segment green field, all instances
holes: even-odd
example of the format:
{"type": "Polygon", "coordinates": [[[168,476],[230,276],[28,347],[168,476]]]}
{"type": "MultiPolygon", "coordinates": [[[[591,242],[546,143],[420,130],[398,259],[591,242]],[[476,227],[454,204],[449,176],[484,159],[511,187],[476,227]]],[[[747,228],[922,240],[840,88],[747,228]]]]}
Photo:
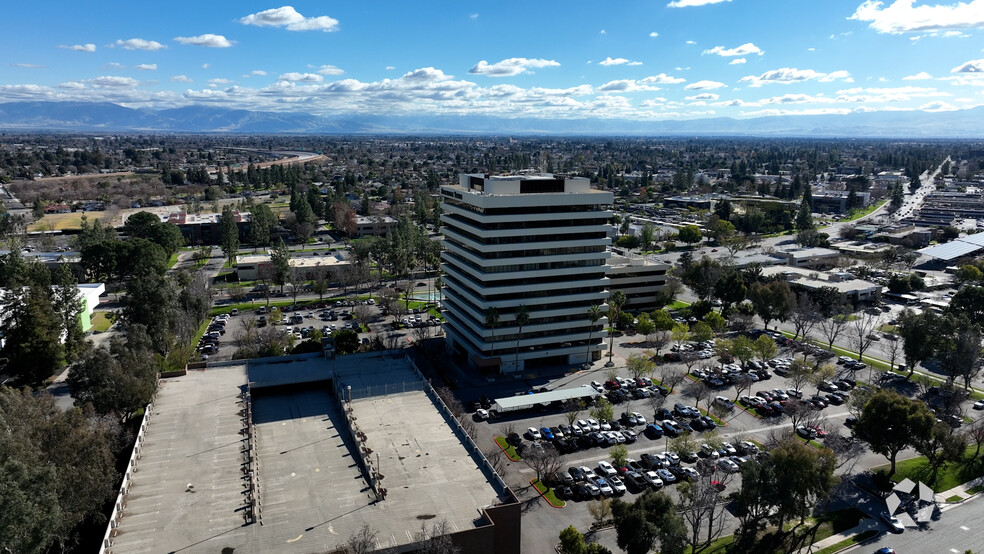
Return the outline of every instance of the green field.
{"type": "Polygon", "coordinates": [[[105,332],[112,326],[113,322],[109,319],[110,312],[94,312],[91,317],[92,331],[105,332]]]}
{"type": "MultiPolygon", "coordinates": [[[[984,475],[984,460],[979,456],[975,461],[974,456],[976,446],[970,445],[966,450],[963,458],[960,462],[950,464],[939,470],[935,482],[929,482],[932,472],[926,458],[921,456],[897,462],[896,467],[896,472],[892,477],[893,482],[899,482],[906,478],[927,483],[936,492],[945,491],[984,475]]],[[[886,464],[872,469],[887,472],[890,466],[886,464]]]]}

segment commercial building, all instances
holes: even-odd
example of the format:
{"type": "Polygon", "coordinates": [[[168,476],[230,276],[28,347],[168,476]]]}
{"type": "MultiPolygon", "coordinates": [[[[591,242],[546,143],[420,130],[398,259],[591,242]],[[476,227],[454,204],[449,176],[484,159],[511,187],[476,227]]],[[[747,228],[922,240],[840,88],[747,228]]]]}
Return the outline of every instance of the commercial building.
{"type": "Polygon", "coordinates": [[[397,220],[389,216],[371,216],[363,217],[361,216],[356,218],[357,226],[356,237],[373,236],[384,236],[397,226],[397,220]]]}
{"type": "Polygon", "coordinates": [[[584,363],[589,355],[600,355],[605,318],[592,322],[587,313],[591,306],[600,305],[605,312],[610,283],[606,261],[609,257],[612,193],[591,189],[589,179],[537,174],[492,176],[464,174],[457,185],[442,185],[442,231],[445,238],[442,256],[445,327],[447,349],[459,359],[483,370],[512,373],[539,366],[584,363]],[[517,313],[526,312],[529,320],[521,326],[517,323],[517,313]],[[494,310],[499,320],[492,326],[486,317],[494,310]]]}
{"type": "Polygon", "coordinates": [[[421,549],[419,532],[445,522],[452,542],[460,551],[478,554],[506,554],[520,551],[521,505],[414,365],[401,351],[352,354],[329,360],[316,354],[214,364],[162,382],[153,404],[147,410],[99,553],[156,552],[312,553],[344,551],[348,541],[366,525],[376,534],[373,551],[410,552],[421,549]]]}
{"type": "Polygon", "coordinates": [[[882,290],[881,286],[875,283],[854,278],[851,273],[834,273],[810,270],[792,267],[776,266],[762,269],[762,274],[767,277],[775,275],[782,275],[793,289],[800,288],[807,290],[815,290],[825,287],[832,288],[840,293],[842,302],[863,302],[875,300],[882,290]]]}
{"type": "Polygon", "coordinates": [[[814,247],[812,248],[801,248],[775,252],[775,255],[785,259],[787,264],[794,267],[814,267],[818,265],[833,265],[841,254],[836,250],[826,248],[814,247]]]}
{"type": "Polygon", "coordinates": [[[657,309],[655,294],[665,286],[670,265],[662,262],[656,262],[641,256],[614,255],[609,259],[606,274],[610,280],[610,290],[622,290],[626,296],[626,303],[622,310],[634,313],[645,311],[651,311],[657,309]]]}
{"type": "MultiPolygon", "coordinates": [[[[299,273],[302,279],[309,280],[317,278],[320,271],[326,270],[330,279],[338,279],[340,271],[351,264],[342,252],[326,252],[322,255],[308,255],[292,257],[289,261],[292,270],[299,273]]],[[[272,276],[273,264],[269,253],[238,256],[236,269],[238,278],[243,281],[253,281],[272,276]]]]}
{"type": "MultiPolygon", "coordinates": [[[[185,239],[187,245],[217,245],[221,243],[221,213],[190,214],[185,212],[173,212],[163,220],[177,225],[185,239]]],[[[250,213],[234,211],[235,216],[241,239],[245,237],[249,227],[250,213]]]]}
{"type": "MultiPolygon", "coordinates": [[[[850,197],[850,192],[846,191],[828,191],[812,193],[812,201],[813,211],[817,213],[833,212],[838,213],[846,213],[849,211],[848,206],[848,201],[850,197]]],[[[855,196],[857,204],[856,207],[861,208],[868,206],[870,202],[870,192],[855,192],[855,196]]]]}

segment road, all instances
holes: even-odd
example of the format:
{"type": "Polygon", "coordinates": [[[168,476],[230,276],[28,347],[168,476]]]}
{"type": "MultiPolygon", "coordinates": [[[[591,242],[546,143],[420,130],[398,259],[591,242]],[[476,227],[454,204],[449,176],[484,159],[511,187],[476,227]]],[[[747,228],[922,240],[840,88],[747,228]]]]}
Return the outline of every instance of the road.
{"type": "Polygon", "coordinates": [[[908,553],[961,554],[969,550],[979,551],[984,545],[984,527],[979,523],[983,507],[980,494],[962,503],[948,506],[938,521],[932,521],[926,530],[910,529],[899,535],[885,533],[875,542],[866,545],[854,547],[844,552],[873,552],[882,547],[892,547],[900,553],[908,553]]]}

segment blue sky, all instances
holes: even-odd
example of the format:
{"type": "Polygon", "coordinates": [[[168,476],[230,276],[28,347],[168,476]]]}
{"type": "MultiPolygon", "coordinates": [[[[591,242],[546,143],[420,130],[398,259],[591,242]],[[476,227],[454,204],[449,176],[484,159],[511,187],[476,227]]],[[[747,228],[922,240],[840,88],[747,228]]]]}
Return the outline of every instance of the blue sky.
{"type": "Polygon", "coordinates": [[[318,113],[479,114],[513,117],[676,119],[895,110],[945,111],[984,105],[984,0],[957,2],[949,0],[703,0],[483,2],[294,2],[290,5],[257,1],[82,2],[54,1],[5,5],[0,74],[0,102],[34,100],[110,101],[133,107],[161,108],[200,104],[238,108],[318,113]]]}

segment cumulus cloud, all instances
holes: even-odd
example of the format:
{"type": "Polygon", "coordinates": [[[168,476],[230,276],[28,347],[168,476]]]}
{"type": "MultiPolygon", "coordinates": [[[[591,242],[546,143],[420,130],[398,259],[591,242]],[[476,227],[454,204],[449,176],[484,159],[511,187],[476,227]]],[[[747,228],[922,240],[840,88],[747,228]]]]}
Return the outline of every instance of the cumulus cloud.
{"type": "Polygon", "coordinates": [[[45,68],[48,66],[38,64],[24,63],[10,63],[9,66],[22,68],[35,69],[45,68]]]}
{"type": "Polygon", "coordinates": [[[649,37],[654,38],[658,37],[659,35],[659,33],[654,31],[649,33],[649,37]]]}
{"type": "Polygon", "coordinates": [[[729,2],[732,0],[674,0],[667,4],[667,7],[673,8],[677,8],[701,6],[721,3],[724,2],[729,2]]]}
{"type": "Polygon", "coordinates": [[[560,66],[560,63],[554,60],[521,58],[509,58],[490,65],[486,60],[481,60],[469,70],[469,74],[475,74],[484,75],[492,77],[499,77],[514,76],[526,72],[531,68],[554,67],[560,66]]]}
{"type": "Polygon", "coordinates": [[[642,65],[642,62],[634,61],[629,60],[625,58],[616,58],[606,57],[606,59],[599,62],[599,64],[605,66],[626,65],[633,66],[642,65]]]}
{"type": "Polygon", "coordinates": [[[821,82],[830,82],[836,80],[844,80],[849,82],[853,81],[847,71],[840,70],[829,73],[818,72],[811,69],[781,68],[774,70],[768,71],[758,76],[751,75],[741,78],[738,82],[746,82],[753,87],[758,87],[770,83],[777,83],[786,84],[802,82],[813,80],[821,82]]]}
{"type": "Polygon", "coordinates": [[[704,50],[701,55],[713,54],[725,57],[746,56],[752,54],[762,55],[765,53],[761,49],[752,43],[749,42],[736,47],[729,49],[723,46],[717,46],[713,48],[704,50]]]}
{"type": "Polygon", "coordinates": [[[96,45],[91,43],[86,44],[66,45],[59,45],[59,48],[66,49],[74,51],[87,52],[96,52],[96,45]]]}
{"type": "Polygon", "coordinates": [[[246,25],[280,27],[293,31],[299,31],[318,30],[326,32],[338,31],[339,21],[328,16],[305,17],[290,6],[283,6],[279,8],[270,9],[245,16],[238,21],[246,25]]]}
{"type": "Polygon", "coordinates": [[[685,41],[685,43],[689,45],[695,45],[697,44],[696,41],[690,40],[685,41]]]}
{"type": "Polygon", "coordinates": [[[734,58],[736,59],[732,59],[729,63],[729,65],[737,65],[744,64],[747,62],[746,58],[734,58]]]}
{"type": "Polygon", "coordinates": [[[189,83],[193,82],[193,80],[185,75],[181,74],[183,75],[176,75],[170,78],[170,81],[175,82],[180,82],[189,83]]]}
{"type": "Polygon", "coordinates": [[[714,93],[704,93],[696,95],[685,97],[686,100],[693,101],[711,101],[719,99],[719,95],[714,93]]]}
{"type": "Polygon", "coordinates": [[[158,69],[157,64],[139,64],[133,67],[136,69],[139,70],[153,71],[158,69]]]}
{"type": "Polygon", "coordinates": [[[939,101],[935,101],[924,104],[918,108],[924,111],[933,112],[954,111],[958,109],[957,107],[945,102],[939,101]]]}
{"type": "Polygon", "coordinates": [[[646,77],[640,80],[640,83],[649,85],[664,84],[677,84],[685,82],[687,79],[670,76],[664,73],[661,73],[657,75],[646,77]]]}
{"type": "Polygon", "coordinates": [[[853,111],[848,108],[811,108],[795,110],[781,109],[774,108],[748,112],[742,111],[742,115],[750,117],[779,116],[802,115],[845,115],[853,111]]]}
{"type": "Polygon", "coordinates": [[[156,41],[137,38],[133,38],[125,40],[120,39],[111,45],[114,46],[118,46],[127,50],[137,50],[154,51],[168,48],[166,46],[156,41]]]}
{"type": "Polygon", "coordinates": [[[928,73],[924,71],[916,74],[903,77],[903,80],[928,80],[934,78],[928,73]]]}
{"type": "Polygon", "coordinates": [[[291,72],[282,74],[277,79],[281,81],[302,82],[320,82],[323,80],[323,76],[313,73],[308,73],[291,72]]]}
{"type": "Polygon", "coordinates": [[[231,47],[234,43],[222,35],[213,34],[209,33],[196,36],[186,37],[175,37],[174,40],[185,45],[193,45],[214,48],[226,48],[231,47]]]}
{"type": "MultiPolygon", "coordinates": [[[[336,66],[332,65],[322,65],[316,69],[316,73],[327,76],[338,75],[344,74],[344,71],[336,66]]],[[[313,68],[315,66],[307,66],[313,68]]]]}
{"type": "Polygon", "coordinates": [[[59,88],[67,90],[72,90],[76,91],[85,89],[87,87],[84,83],[76,81],[68,81],[70,82],[65,82],[58,85],[59,88]]]}
{"type": "Polygon", "coordinates": [[[984,27],[984,0],[974,0],[952,4],[925,4],[914,6],[914,0],[894,0],[888,7],[880,0],[865,0],[848,19],[870,23],[868,27],[882,34],[901,34],[909,32],[938,32],[952,30],[984,27]]]}
{"type": "Polygon", "coordinates": [[[598,87],[596,91],[603,92],[621,93],[647,91],[657,91],[661,88],[648,84],[636,82],[635,80],[613,80],[598,87]]]}
{"type": "Polygon", "coordinates": [[[723,83],[709,80],[702,80],[690,84],[685,87],[685,90],[712,90],[722,88],[727,86],[723,83]]]}
{"type": "Polygon", "coordinates": [[[951,69],[951,73],[980,73],[984,72],[984,59],[980,59],[976,60],[971,60],[966,62],[951,69]]]}
{"type": "Polygon", "coordinates": [[[127,88],[136,86],[140,83],[135,79],[127,77],[115,76],[102,76],[86,81],[94,87],[103,88],[127,88]]]}
{"type": "Polygon", "coordinates": [[[254,70],[250,72],[251,77],[252,76],[265,76],[269,73],[263,70],[254,70]]]}

